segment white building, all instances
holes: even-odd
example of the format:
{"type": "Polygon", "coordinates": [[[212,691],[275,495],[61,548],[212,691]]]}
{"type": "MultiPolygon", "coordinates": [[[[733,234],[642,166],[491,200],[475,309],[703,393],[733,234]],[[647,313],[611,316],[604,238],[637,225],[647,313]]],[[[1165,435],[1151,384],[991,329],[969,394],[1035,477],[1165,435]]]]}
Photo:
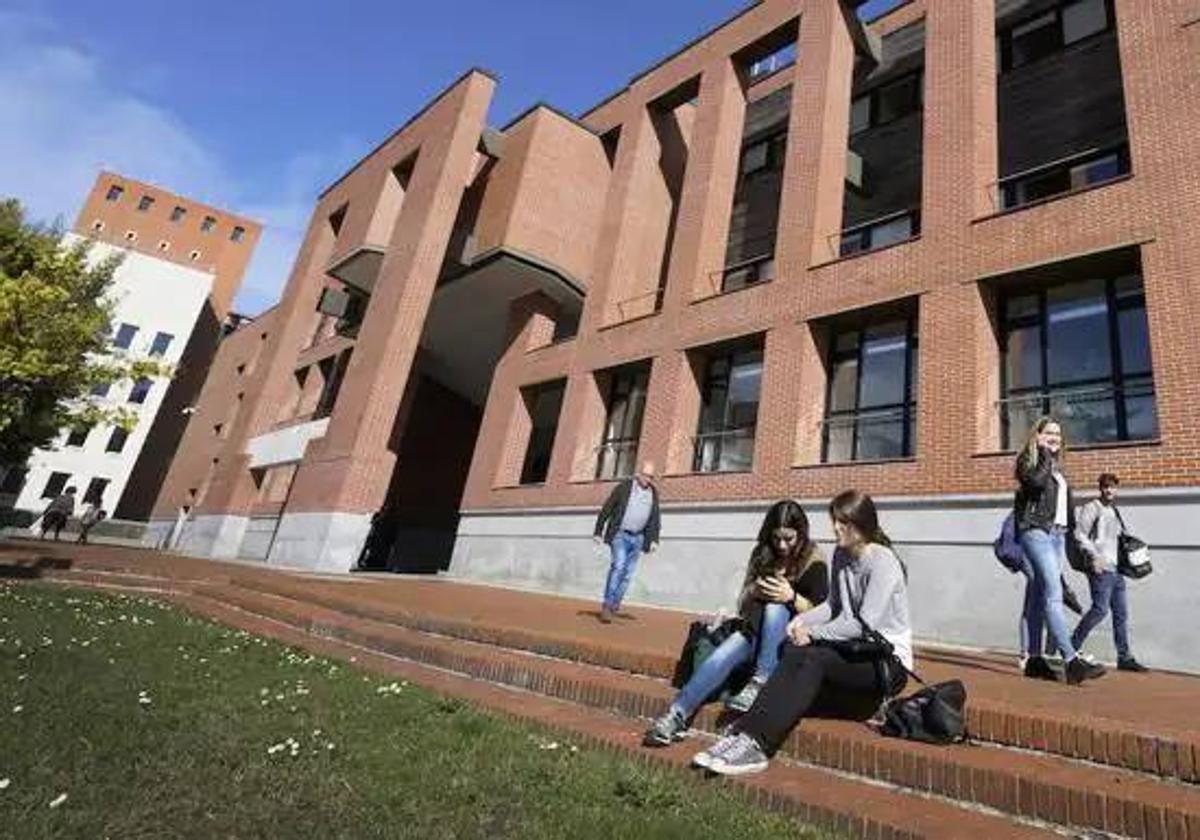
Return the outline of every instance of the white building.
{"type": "MultiPolygon", "coordinates": [[[[64,430],[51,448],[36,450],[29,460],[23,486],[14,505],[19,509],[40,512],[50,500],[71,485],[77,489],[77,513],[85,500],[94,500],[111,515],[116,508],[170,383],[166,377],[138,382],[118,381],[93,398],[109,406],[126,408],[137,414],[137,425],[128,432],[108,424],[84,430],[64,430]]],[[[214,273],[101,242],[92,245],[90,259],[97,262],[119,252],[125,259],[115,272],[111,294],[115,305],[112,340],[115,352],[177,366],[213,286],[214,273]]],[[[63,239],[68,246],[81,241],[81,236],[69,232],[63,239]]]]}

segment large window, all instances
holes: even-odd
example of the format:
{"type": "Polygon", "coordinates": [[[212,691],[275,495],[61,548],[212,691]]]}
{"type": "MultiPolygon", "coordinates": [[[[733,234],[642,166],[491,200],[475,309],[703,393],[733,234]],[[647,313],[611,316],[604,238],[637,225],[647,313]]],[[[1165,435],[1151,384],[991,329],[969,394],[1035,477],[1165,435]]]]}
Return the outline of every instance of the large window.
{"type": "Polygon", "coordinates": [[[530,435],[520,478],[520,484],[544,484],[547,476],[566,384],[566,380],[560,380],[522,390],[531,423],[530,435]]]}
{"type": "Polygon", "coordinates": [[[174,337],[172,334],[161,332],[157,332],[149,351],[149,356],[161,356],[165,355],[174,337]]]}
{"type": "Polygon", "coordinates": [[[121,349],[126,349],[130,347],[138,331],[138,327],[127,323],[121,323],[113,341],[114,346],[121,349]]]}
{"type": "Polygon", "coordinates": [[[1000,32],[998,38],[1000,65],[1005,70],[1011,70],[1034,62],[1060,51],[1066,47],[1112,28],[1114,19],[1112,0],[1073,0],[1056,8],[1025,20],[1000,32]]]}
{"type": "Polygon", "coordinates": [[[1118,179],[1132,171],[1128,145],[1122,143],[1114,147],[1089,151],[1010,176],[1000,181],[1000,199],[1003,209],[1010,209],[1081,190],[1118,179]]]}
{"type": "Polygon", "coordinates": [[[852,135],[893,121],[923,108],[923,70],[919,70],[877,87],[853,99],[851,103],[850,131],[852,135]]]}
{"type": "Polygon", "coordinates": [[[82,500],[85,503],[92,503],[98,506],[102,505],[104,493],[111,481],[106,478],[96,477],[91,479],[86,490],[82,500]]]}
{"type": "Polygon", "coordinates": [[[52,472],[45,485],[40,498],[55,498],[62,494],[70,478],[70,474],[59,472],[52,472]]]}
{"type": "Polygon", "coordinates": [[[763,364],[763,354],[761,341],[753,345],[713,352],[704,357],[704,375],[701,391],[702,403],[694,450],[693,471],[701,472],[748,471],[752,465],[763,364]]]}
{"type": "Polygon", "coordinates": [[[128,399],[128,403],[140,404],[144,403],[148,397],[153,385],[152,380],[145,378],[140,378],[133,383],[128,399]]]}
{"type": "Polygon", "coordinates": [[[1002,383],[1001,418],[1003,445],[1010,450],[1021,446],[1037,417],[1049,413],[1061,421],[1068,442],[1089,443],[1151,439],[1159,434],[1144,295],[1140,274],[1130,273],[1116,276],[1077,280],[1033,291],[1011,293],[1000,297],[1000,316],[1002,327],[1002,383]]]}
{"type": "Polygon", "coordinates": [[[343,351],[336,356],[330,356],[318,361],[318,369],[323,378],[323,386],[313,414],[314,420],[330,416],[335,408],[339,393],[351,358],[352,347],[343,351]]]}
{"type": "Polygon", "coordinates": [[[611,374],[607,404],[607,414],[598,456],[596,475],[597,479],[613,479],[626,477],[634,474],[645,406],[650,366],[643,364],[615,370],[611,374]]]}
{"type": "Polygon", "coordinates": [[[917,334],[915,317],[910,316],[863,327],[837,331],[832,338],[823,443],[823,461],[828,463],[913,457],[915,452],[917,373],[917,334]]]}

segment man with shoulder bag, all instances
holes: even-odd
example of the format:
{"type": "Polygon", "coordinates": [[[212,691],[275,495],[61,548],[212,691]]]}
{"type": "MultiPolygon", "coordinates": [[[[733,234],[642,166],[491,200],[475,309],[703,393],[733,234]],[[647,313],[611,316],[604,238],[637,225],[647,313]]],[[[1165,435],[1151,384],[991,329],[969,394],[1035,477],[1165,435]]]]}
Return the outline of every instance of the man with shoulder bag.
{"type": "Polygon", "coordinates": [[[1098,478],[1099,496],[1082,507],[1077,515],[1075,537],[1080,548],[1091,564],[1088,575],[1092,604],[1072,634],[1072,642],[1078,650],[1089,634],[1111,611],[1115,646],[1118,654],[1118,670],[1141,673],[1149,670],[1135,659],[1130,650],[1128,627],[1128,609],[1125,576],[1139,577],[1148,574],[1149,562],[1136,565],[1129,563],[1128,555],[1135,544],[1144,553],[1145,545],[1128,533],[1115,503],[1119,481],[1115,474],[1103,473],[1098,478]]]}

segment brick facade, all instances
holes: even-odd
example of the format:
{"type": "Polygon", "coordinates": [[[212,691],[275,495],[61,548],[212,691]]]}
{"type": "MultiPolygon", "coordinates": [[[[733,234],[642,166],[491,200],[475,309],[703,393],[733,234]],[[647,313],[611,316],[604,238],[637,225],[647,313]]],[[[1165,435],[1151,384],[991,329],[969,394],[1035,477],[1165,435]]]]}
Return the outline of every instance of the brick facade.
{"type": "MultiPolygon", "coordinates": [[[[763,0],[645,73],[577,121],[539,105],[499,132],[484,131],[494,80],[478,70],[468,73],[322,195],[262,351],[261,368],[198,510],[211,515],[251,516],[257,492],[240,445],[281,425],[306,421],[305,413],[278,410],[305,402],[295,391],[298,370],[354,347],[326,433],[307,445],[282,514],[371,513],[383,507],[407,417],[403,396],[415,365],[438,380],[438,366],[462,350],[433,335],[427,319],[454,284],[484,277],[486,254],[506,257],[490,288],[510,281],[514,294],[495,303],[483,288],[478,300],[508,332],[489,380],[461,508],[473,511],[597,506],[610,487],[592,478],[605,415],[604,370],[644,360],[652,367],[638,456],[657,461],[667,502],[756,500],[784,496],[823,498],[851,485],[883,497],[994,493],[1010,489],[1012,454],[1002,450],[996,402],[1001,395],[994,297],[1011,273],[1123,248],[1140,252],[1150,336],[1159,433],[1154,440],[1076,448],[1069,463],[1079,477],[1114,469],[1133,487],[1194,487],[1200,484],[1200,432],[1190,410],[1200,398],[1200,243],[1192,230],[1200,202],[1194,69],[1200,48],[1193,0],[1163,0],[1150,9],[1135,0],[1114,0],[1132,175],[1009,211],[998,211],[997,0],[916,0],[862,29],[849,6],[837,0],[763,0]],[[839,257],[851,107],[857,69],[873,39],[918,22],[925,26],[920,236],[868,253],[839,257]],[[830,325],[860,310],[896,306],[914,309],[920,333],[915,455],[881,462],[821,463],[830,325]],[[720,293],[748,104],[786,88],[791,95],[772,280],[720,293]],[[701,401],[696,349],[760,335],[765,358],[751,470],[695,474],[691,453],[701,401]],[[315,307],[323,289],[338,286],[329,269],[365,247],[382,255],[364,318],[355,336],[321,336],[315,307]],[[531,426],[521,389],[563,378],[566,388],[547,478],[539,485],[518,486],[531,426]],[[745,69],[764,49],[794,35],[798,62],[757,81],[745,69]],[[575,336],[556,341],[556,327],[574,316],[580,321],[575,336]],[[400,193],[390,180],[405,160],[412,168],[400,193]]],[[[205,458],[179,458],[154,516],[171,516],[205,458]]],[[[212,384],[249,338],[227,342],[202,402],[227,400],[229,388],[212,384]]]]}

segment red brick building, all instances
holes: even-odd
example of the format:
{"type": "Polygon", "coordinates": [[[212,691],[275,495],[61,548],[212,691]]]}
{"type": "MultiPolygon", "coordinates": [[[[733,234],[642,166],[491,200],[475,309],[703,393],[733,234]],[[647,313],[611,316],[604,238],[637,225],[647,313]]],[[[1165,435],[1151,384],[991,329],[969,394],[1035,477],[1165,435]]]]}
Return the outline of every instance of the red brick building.
{"type": "Polygon", "coordinates": [[[220,442],[218,456],[177,460],[154,513],[160,538],[182,504],[194,509],[180,536],[183,550],[333,571],[354,566],[375,520],[371,555],[402,571],[443,567],[462,577],[581,594],[598,594],[607,563],[590,549],[591,518],[612,484],[640,458],[659,464],[664,505],[664,552],[641,567],[633,599],[704,608],[731,600],[765,502],[788,495],[810,503],[816,533],[827,536],[822,502],[850,485],[873,493],[911,571],[918,634],[956,642],[1011,646],[1020,588],[987,554],[1011,492],[1012,457],[1034,417],[1050,409],[1062,418],[1072,448],[1068,470],[1082,489],[1103,469],[1123,476],[1130,524],[1158,545],[1159,572],[1138,589],[1134,611],[1141,648],[1159,661],[1200,667],[1181,623],[1185,593],[1199,579],[1200,527],[1184,512],[1200,498],[1200,368],[1199,122],[1200,6],[1193,0],[914,0],[865,25],[839,0],[763,0],[645,72],[577,120],[540,104],[498,130],[485,122],[495,80],[480,70],[465,75],[322,194],[291,277],[261,336],[228,339],[186,436],[184,451],[220,442]],[[244,389],[221,377],[235,358],[254,369],[244,389]]]}

